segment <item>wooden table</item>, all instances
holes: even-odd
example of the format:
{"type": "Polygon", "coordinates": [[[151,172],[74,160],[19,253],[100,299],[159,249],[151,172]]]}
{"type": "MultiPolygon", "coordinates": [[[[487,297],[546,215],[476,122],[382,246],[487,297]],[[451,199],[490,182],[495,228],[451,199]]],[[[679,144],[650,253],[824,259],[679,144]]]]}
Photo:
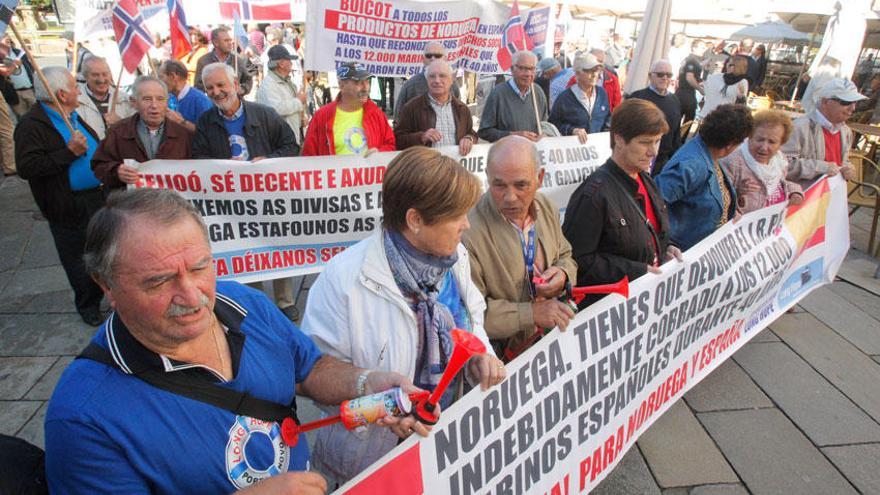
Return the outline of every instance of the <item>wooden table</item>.
{"type": "Polygon", "coordinates": [[[860,149],[864,152],[867,157],[876,162],[876,156],[878,144],[878,140],[880,140],[880,126],[856,123],[846,124],[855,134],[853,141],[853,147],[860,149]],[[864,136],[864,142],[859,146],[860,139],[858,135],[864,136]]]}
{"type": "Polygon", "coordinates": [[[773,102],[773,107],[778,109],[787,110],[785,111],[804,112],[800,102],[791,103],[790,100],[778,100],[773,102]]]}

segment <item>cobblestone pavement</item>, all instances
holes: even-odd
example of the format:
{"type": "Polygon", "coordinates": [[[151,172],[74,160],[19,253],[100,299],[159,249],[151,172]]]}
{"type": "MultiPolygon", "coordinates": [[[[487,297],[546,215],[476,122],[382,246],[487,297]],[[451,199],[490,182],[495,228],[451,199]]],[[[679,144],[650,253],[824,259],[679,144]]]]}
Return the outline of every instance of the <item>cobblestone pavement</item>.
{"type": "MultiPolygon", "coordinates": [[[[793,311],[777,320],[679,401],[647,431],[610,476],[594,492],[605,494],[763,494],[767,493],[816,494],[880,493],[880,280],[873,278],[878,262],[865,255],[870,217],[860,210],[851,220],[853,247],[836,283],[816,290],[793,311]]],[[[0,179],[0,204],[5,212],[0,221],[0,433],[19,436],[42,447],[45,406],[63,369],[86,344],[96,330],[82,323],[73,306],[71,292],[57,257],[46,222],[40,217],[25,182],[16,177],[0,179]]],[[[299,305],[303,308],[312,276],[298,281],[299,305]]],[[[303,403],[305,420],[315,416],[316,410],[303,403]]]]}

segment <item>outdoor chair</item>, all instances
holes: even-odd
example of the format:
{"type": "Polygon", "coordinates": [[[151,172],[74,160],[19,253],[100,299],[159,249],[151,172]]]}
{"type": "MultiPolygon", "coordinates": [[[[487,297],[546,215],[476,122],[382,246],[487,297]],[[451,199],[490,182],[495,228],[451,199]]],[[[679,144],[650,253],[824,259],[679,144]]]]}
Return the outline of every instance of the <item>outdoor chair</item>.
{"type": "Polygon", "coordinates": [[[878,216],[880,216],[880,166],[860,151],[850,151],[850,161],[855,171],[855,179],[848,182],[848,203],[852,208],[849,213],[851,217],[859,208],[864,207],[873,209],[872,225],[869,238],[868,253],[872,253],[876,256],[880,256],[880,245],[875,253],[874,249],[875,237],[877,232],[878,216]]]}

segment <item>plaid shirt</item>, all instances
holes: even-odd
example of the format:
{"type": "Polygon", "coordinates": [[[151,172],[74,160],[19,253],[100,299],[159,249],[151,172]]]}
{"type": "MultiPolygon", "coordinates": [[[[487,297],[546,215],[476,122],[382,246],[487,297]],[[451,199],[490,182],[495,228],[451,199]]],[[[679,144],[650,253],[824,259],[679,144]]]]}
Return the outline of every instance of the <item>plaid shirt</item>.
{"type": "Polygon", "coordinates": [[[452,96],[450,95],[445,104],[441,104],[435,100],[432,96],[428,95],[428,100],[436,115],[436,120],[435,127],[443,136],[441,140],[436,144],[437,146],[452,145],[457,145],[455,138],[455,122],[453,114],[451,102],[452,96]]]}

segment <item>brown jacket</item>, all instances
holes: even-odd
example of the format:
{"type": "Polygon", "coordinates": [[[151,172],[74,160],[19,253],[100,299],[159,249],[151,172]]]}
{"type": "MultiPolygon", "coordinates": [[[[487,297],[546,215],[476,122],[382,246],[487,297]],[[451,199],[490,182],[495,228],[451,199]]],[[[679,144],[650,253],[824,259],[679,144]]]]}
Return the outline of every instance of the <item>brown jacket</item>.
{"type": "MultiPolygon", "coordinates": [[[[118,122],[109,129],[105,138],[100,144],[92,159],[91,166],[97,178],[107,187],[114,188],[126,186],[118,177],[117,170],[125,159],[132,159],[138,162],[148,162],[146,151],[137,134],[137,123],[140,115],[136,114],[118,122]]],[[[191,157],[190,153],[193,136],[191,132],[181,125],[167,119],[165,120],[163,139],[158,149],[155,159],[172,159],[185,160],[191,157]]]]}
{"type": "MultiPolygon", "coordinates": [[[[489,194],[485,193],[477,204],[467,215],[471,228],[465,232],[462,241],[471,255],[470,260],[472,279],[486,299],[487,309],[485,320],[485,328],[490,339],[501,340],[512,338],[518,340],[530,337],[535,329],[529,290],[526,284],[526,275],[523,251],[519,237],[515,229],[500,212],[489,194]]],[[[558,208],[540,192],[535,195],[535,221],[537,242],[544,255],[547,267],[556,266],[562,269],[573,284],[576,280],[577,266],[572,257],[571,247],[561,231],[558,208]]]]}
{"type": "MultiPolygon", "coordinates": [[[[424,145],[421,140],[425,131],[436,126],[436,114],[429,102],[427,93],[409,101],[401,111],[399,118],[395,121],[394,132],[398,151],[414,146],[424,145]]],[[[465,135],[470,135],[475,145],[479,138],[473,128],[473,119],[467,106],[454,96],[450,95],[453,115],[455,122],[455,140],[457,145],[465,135]]]]}

